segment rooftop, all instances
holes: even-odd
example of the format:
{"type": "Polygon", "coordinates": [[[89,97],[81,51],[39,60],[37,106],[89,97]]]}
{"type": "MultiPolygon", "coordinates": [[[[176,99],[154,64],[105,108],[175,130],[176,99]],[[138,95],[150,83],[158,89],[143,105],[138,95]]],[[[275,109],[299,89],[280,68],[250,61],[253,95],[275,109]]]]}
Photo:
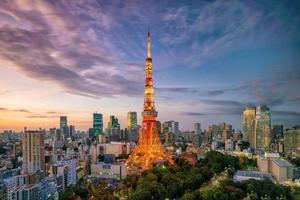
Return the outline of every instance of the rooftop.
{"type": "Polygon", "coordinates": [[[236,176],[243,176],[247,177],[260,178],[267,178],[271,179],[272,177],[270,173],[255,171],[246,171],[238,170],[235,175],[236,176]]]}
{"type": "Polygon", "coordinates": [[[281,160],[279,159],[280,160],[275,160],[274,162],[277,166],[282,167],[291,167],[292,165],[292,164],[285,160],[281,160]]]}

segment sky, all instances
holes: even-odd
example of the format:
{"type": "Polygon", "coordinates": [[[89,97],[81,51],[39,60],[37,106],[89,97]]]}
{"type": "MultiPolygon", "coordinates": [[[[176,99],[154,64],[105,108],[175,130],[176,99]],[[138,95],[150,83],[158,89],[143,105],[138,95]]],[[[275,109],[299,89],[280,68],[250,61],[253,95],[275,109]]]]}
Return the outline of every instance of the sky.
{"type": "Polygon", "coordinates": [[[126,126],[126,116],[128,111],[138,111],[138,119],[141,124],[140,112],[143,108],[143,94],[147,31],[150,29],[153,64],[153,76],[155,88],[155,100],[159,121],[174,120],[179,121],[180,130],[193,129],[193,123],[200,122],[204,128],[211,124],[223,121],[232,124],[237,130],[242,127],[242,111],[245,106],[254,105],[266,105],[270,107],[273,124],[282,123],[288,128],[300,123],[300,2],[296,0],[248,1],[212,1],[208,0],[186,1],[134,1],[78,0],[74,1],[62,0],[49,1],[13,0],[0,0],[0,130],[10,129],[22,130],[25,126],[32,129],[39,128],[59,127],[59,115],[67,115],[69,124],[75,125],[77,129],[85,130],[92,126],[92,112],[103,113],[105,126],[109,115],[117,115],[122,127],[126,126]]]}

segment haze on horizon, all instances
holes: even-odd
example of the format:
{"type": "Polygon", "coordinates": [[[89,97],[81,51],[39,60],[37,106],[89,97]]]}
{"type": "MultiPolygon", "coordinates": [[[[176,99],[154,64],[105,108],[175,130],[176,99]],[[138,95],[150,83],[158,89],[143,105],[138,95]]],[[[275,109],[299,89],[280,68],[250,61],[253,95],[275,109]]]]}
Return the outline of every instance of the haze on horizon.
{"type": "Polygon", "coordinates": [[[92,0],[66,1],[62,0],[46,1],[16,0],[16,1],[0,1],[0,130],[11,129],[22,130],[24,126],[31,128],[41,127],[46,128],[59,126],[59,115],[66,115],[70,124],[76,125],[76,129],[85,130],[92,126],[92,113],[96,111],[103,113],[105,119],[116,114],[124,128],[127,111],[136,111],[141,122],[140,114],[143,106],[144,69],[146,53],[146,41],[148,26],[150,25],[154,76],[155,100],[159,121],[172,120],[180,121],[180,129],[193,129],[193,122],[199,122],[205,127],[210,124],[224,121],[232,124],[234,128],[241,128],[242,111],[245,106],[266,104],[271,108],[272,123],[283,123],[287,127],[300,124],[300,16],[300,1],[192,1],[188,4],[184,1],[98,1],[92,0]]]}

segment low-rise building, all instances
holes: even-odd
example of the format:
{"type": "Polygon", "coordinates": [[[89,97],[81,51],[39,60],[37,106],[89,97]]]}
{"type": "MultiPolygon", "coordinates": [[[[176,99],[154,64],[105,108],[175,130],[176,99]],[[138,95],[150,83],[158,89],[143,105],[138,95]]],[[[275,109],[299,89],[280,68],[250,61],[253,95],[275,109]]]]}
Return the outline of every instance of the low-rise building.
{"type": "Polygon", "coordinates": [[[292,179],[293,173],[293,167],[288,161],[279,159],[278,160],[274,160],[272,163],[272,175],[278,180],[276,181],[282,182],[287,180],[292,179]]]}
{"type": "Polygon", "coordinates": [[[247,171],[237,170],[237,171],[234,176],[234,180],[237,181],[242,181],[251,179],[260,180],[268,179],[272,180],[272,176],[271,174],[266,172],[252,171],[247,171]]]}
{"type": "Polygon", "coordinates": [[[127,168],[125,164],[121,162],[106,163],[104,162],[96,162],[98,163],[91,164],[91,172],[92,176],[93,176],[106,179],[114,179],[121,180],[126,178],[127,174],[127,168]]]}

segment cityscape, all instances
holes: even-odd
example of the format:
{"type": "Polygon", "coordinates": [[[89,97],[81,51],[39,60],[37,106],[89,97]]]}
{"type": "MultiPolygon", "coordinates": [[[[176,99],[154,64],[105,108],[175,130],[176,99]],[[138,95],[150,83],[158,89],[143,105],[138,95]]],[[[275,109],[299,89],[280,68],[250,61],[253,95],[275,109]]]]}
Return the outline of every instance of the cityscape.
{"type": "Polygon", "coordinates": [[[157,2],[139,1],[41,1],[0,1],[0,200],[185,200],[300,200],[300,17],[299,13],[300,3],[296,1],[165,1],[157,2]]]}

